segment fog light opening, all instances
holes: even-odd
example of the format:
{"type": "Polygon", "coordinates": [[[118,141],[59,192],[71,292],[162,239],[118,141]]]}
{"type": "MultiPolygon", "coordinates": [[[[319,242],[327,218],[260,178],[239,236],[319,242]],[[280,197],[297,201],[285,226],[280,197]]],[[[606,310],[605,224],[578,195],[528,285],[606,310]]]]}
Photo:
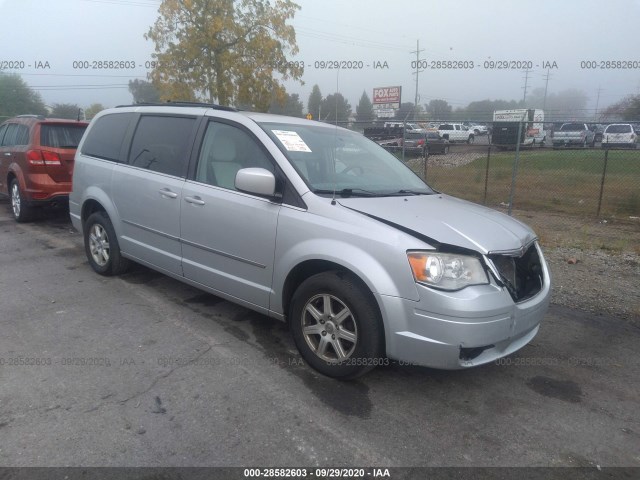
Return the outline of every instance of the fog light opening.
{"type": "Polygon", "coordinates": [[[480,347],[466,348],[461,347],[460,350],[459,359],[464,361],[468,361],[472,360],[476,358],[480,355],[486,350],[495,347],[495,345],[489,345],[480,347]]]}

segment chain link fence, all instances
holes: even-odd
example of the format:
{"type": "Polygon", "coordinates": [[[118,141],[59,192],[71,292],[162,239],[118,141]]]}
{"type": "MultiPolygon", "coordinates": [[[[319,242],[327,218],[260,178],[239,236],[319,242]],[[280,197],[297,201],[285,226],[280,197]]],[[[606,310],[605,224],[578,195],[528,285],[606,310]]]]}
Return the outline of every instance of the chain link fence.
{"type": "MultiPolygon", "coordinates": [[[[640,150],[638,142],[624,148],[610,148],[598,141],[577,147],[553,147],[550,130],[545,143],[525,147],[518,144],[509,149],[501,148],[491,144],[491,133],[475,135],[472,143],[449,142],[446,149],[438,148],[442,153],[430,154],[428,148],[416,151],[403,148],[403,139],[375,139],[385,148],[402,160],[431,186],[438,191],[498,209],[540,212],[544,211],[579,217],[611,217],[636,220],[640,217],[640,150]]],[[[351,124],[351,128],[366,133],[363,125],[351,124]]]]}

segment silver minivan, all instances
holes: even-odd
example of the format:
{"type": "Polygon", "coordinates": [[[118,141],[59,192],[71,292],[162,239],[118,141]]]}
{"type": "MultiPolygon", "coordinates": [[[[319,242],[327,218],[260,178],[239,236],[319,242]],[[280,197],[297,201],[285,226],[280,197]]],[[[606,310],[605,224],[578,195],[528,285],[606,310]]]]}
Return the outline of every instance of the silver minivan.
{"type": "Polygon", "coordinates": [[[522,223],[499,212],[436,192],[387,151],[358,133],[327,124],[297,118],[238,111],[224,106],[177,104],[130,106],[104,110],[91,121],[76,154],[70,209],[72,224],[83,233],[87,257],[93,269],[104,276],[121,274],[132,260],[206,291],[288,323],[299,352],[310,365],[327,376],[350,379],[391,360],[444,369],[458,369],[488,363],[522,348],[536,335],[550,300],[550,275],[534,232],[522,223]]]}

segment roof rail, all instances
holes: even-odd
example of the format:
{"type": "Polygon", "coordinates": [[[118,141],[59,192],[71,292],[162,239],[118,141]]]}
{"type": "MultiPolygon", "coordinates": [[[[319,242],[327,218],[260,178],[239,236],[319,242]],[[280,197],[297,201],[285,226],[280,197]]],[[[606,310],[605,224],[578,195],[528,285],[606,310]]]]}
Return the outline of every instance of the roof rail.
{"type": "Polygon", "coordinates": [[[179,101],[169,101],[167,102],[141,102],[129,105],[119,105],[115,108],[131,107],[140,106],[164,106],[187,107],[201,107],[214,109],[218,110],[229,111],[238,111],[238,109],[232,107],[208,103],[197,102],[179,101]]]}
{"type": "Polygon", "coordinates": [[[24,114],[20,115],[17,115],[16,118],[32,118],[45,119],[46,117],[42,115],[30,114],[24,114]]]}

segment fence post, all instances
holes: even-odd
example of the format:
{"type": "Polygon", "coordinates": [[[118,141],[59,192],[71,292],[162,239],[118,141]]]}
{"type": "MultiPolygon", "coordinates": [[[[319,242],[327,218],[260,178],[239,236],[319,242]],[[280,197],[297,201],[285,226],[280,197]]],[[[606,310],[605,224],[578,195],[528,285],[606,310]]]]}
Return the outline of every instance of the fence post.
{"type": "Polygon", "coordinates": [[[598,204],[597,211],[597,217],[600,217],[601,208],[603,195],[604,186],[606,174],[608,161],[608,155],[609,151],[608,147],[605,151],[604,165],[602,175],[600,188],[598,204]]]}
{"type": "Polygon", "coordinates": [[[519,160],[520,145],[521,141],[522,125],[523,121],[521,120],[519,123],[518,133],[516,141],[516,148],[514,165],[512,173],[512,179],[509,200],[508,211],[508,215],[511,216],[512,212],[513,203],[513,199],[515,191],[515,183],[517,175],[519,160]]]}
{"type": "MultiPolygon", "coordinates": [[[[487,201],[488,183],[488,178],[490,165],[491,145],[489,143],[487,158],[485,175],[484,196],[483,201],[483,205],[486,205],[487,201]]],[[[426,174],[426,170],[425,168],[425,172],[426,174]]]]}
{"type": "Polygon", "coordinates": [[[404,164],[405,160],[405,152],[406,128],[406,118],[403,122],[403,131],[402,150],[402,161],[404,164]]]}
{"type": "Polygon", "coordinates": [[[426,184],[427,182],[427,178],[428,160],[429,156],[428,149],[426,149],[424,157],[424,162],[423,177],[426,184]]]}

